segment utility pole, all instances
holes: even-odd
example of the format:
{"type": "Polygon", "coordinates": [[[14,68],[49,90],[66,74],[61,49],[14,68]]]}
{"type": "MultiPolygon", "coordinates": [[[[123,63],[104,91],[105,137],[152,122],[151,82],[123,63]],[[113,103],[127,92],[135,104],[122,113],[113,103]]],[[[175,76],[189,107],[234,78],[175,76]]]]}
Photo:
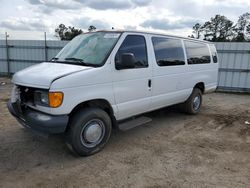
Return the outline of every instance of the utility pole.
{"type": "Polygon", "coordinates": [[[5,37],[6,51],[6,55],[7,69],[7,73],[9,77],[10,75],[10,66],[9,53],[8,38],[9,36],[7,32],[5,32],[5,37]]]}
{"type": "Polygon", "coordinates": [[[48,61],[48,52],[47,51],[48,49],[46,36],[46,32],[44,32],[44,42],[45,56],[45,61],[48,61]]]}

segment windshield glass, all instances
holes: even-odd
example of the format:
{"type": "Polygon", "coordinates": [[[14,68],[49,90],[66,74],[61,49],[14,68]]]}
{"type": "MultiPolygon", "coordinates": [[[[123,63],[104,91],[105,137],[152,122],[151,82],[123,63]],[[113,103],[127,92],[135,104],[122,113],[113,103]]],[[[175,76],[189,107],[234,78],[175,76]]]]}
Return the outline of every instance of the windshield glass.
{"type": "Polygon", "coordinates": [[[103,65],[105,61],[107,56],[113,48],[117,41],[120,35],[120,33],[114,32],[97,32],[93,33],[88,33],[80,35],[76,37],[71,41],[58,53],[56,57],[51,60],[54,61],[62,62],[66,63],[70,63],[74,62],[78,64],[88,65],[99,66],[103,65]]]}

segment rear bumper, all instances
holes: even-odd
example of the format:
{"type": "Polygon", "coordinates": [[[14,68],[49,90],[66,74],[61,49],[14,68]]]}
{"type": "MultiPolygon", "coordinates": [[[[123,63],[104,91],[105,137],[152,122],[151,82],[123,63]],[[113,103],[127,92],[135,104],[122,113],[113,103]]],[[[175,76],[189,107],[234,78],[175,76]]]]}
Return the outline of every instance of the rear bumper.
{"type": "Polygon", "coordinates": [[[20,123],[25,127],[28,128],[32,129],[32,130],[47,134],[54,134],[66,132],[65,131],[68,123],[69,117],[66,115],[59,115],[55,116],[43,113],[32,109],[28,107],[22,110],[21,109],[18,105],[17,103],[11,103],[9,100],[7,104],[9,112],[17,119],[17,121],[20,123]]]}

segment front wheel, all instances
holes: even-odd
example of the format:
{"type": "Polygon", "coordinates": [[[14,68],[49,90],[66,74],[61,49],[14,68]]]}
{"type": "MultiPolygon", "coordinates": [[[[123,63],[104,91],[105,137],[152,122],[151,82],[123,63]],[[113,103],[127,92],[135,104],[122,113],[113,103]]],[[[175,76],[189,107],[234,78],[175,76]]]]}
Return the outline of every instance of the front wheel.
{"type": "Polygon", "coordinates": [[[108,141],[110,137],[112,128],[110,116],[106,112],[101,109],[97,108],[86,108],[76,113],[72,118],[69,125],[69,128],[66,133],[66,142],[68,147],[76,153],[81,156],[88,156],[98,152],[103,148],[108,141]]]}
{"type": "Polygon", "coordinates": [[[200,110],[202,103],[202,93],[200,89],[196,88],[194,88],[192,93],[185,103],[181,105],[182,110],[185,110],[183,111],[189,114],[196,114],[200,112],[200,110]]]}

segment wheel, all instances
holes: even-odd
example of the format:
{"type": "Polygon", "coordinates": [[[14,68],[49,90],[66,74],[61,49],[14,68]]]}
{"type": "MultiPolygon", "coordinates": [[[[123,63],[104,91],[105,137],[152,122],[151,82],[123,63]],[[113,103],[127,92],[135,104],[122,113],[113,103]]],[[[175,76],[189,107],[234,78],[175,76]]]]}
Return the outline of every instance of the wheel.
{"type": "Polygon", "coordinates": [[[181,104],[182,109],[185,112],[189,114],[196,114],[200,112],[200,110],[202,103],[202,93],[200,89],[196,88],[194,88],[192,93],[185,103],[182,106],[181,104]]]}
{"type": "Polygon", "coordinates": [[[101,109],[97,108],[87,108],[78,112],[72,117],[70,121],[68,130],[66,132],[66,143],[70,150],[81,156],[88,156],[96,153],[100,151],[105,145],[108,141],[110,137],[112,129],[111,120],[109,116],[106,112],[101,109]]]}

